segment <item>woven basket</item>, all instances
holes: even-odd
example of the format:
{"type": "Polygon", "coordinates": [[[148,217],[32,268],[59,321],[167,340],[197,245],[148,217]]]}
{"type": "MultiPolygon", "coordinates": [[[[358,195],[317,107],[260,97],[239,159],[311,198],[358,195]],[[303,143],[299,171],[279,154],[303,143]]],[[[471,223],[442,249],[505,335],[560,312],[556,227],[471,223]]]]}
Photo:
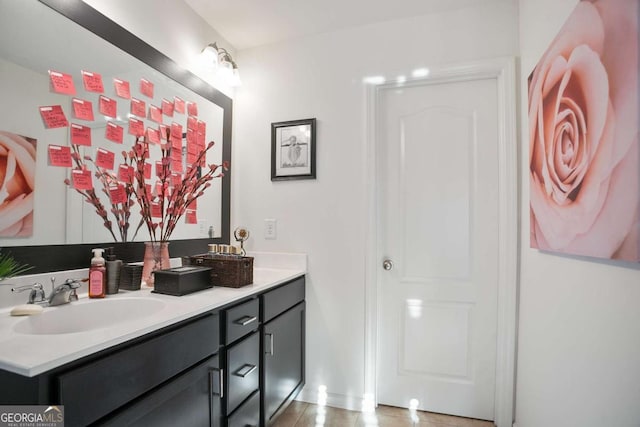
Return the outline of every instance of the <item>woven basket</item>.
{"type": "Polygon", "coordinates": [[[235,255],[218,255],[200,254],[202,255],[182,256],[182,265],[202,266],[211,268],[211,285],[218,286],[237,288],[253,283],[253,257],[247,257],[235,255]]]}

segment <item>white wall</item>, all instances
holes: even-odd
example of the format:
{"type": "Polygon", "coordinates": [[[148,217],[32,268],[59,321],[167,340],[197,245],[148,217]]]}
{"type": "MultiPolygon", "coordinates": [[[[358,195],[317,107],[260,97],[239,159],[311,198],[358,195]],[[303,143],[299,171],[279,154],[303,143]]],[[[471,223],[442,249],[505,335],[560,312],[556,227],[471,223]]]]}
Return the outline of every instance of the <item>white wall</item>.
{"type": "MultiPolygon", "coordinates": [[[[529,197],[528,156],[522,155],[522,174],[521,265],[516,404],[517,427],[592,426],[632,427],[640,425],[640,311],[640,273],[635,265],[623,265],[547,254],[529,248],[529,197]]],[[[521,91],[522,153],[528,153],[526,82],[529,74],[576,4],[577,0],[520,0],[521,91]]]]}
{"type": "Polygon", "coordinates": [[[236,95],[234,127],[233,180],[233,224],[247,226],[253,234],[247,245],[251,250],[307,252],[310,258],[307,293],[307,377],[306,398],[312,398],[319,385],[326,385],[330,402],[358,408],[364,391],[364,373],[365,227],[367,212],[365,204],[364,76],[382,75],[389,79],[421,67],[489,57],[515,55],[517,51],[517,4],[513,2],[491,3],[483,6],[334,32],[238,52],[238,62],[243,78],[243,85],[236,95]],[[317,179],[310,181],[270,182],[270,124],[276,121],[317,117],[317,179]],[[263,221],[266,217],[278,220],[278,240],[264,240],[263,221]]]}
{"type": "Polygon", "coordinates": [[[212,28],[183,1],[169,0],[83,0],[88,4],[161,52],[172,59],[181,66],[190,70],[229,96],[233,97],[233,88],[204,69],[198,61],[198,56],[202,49],[209,43],[218,42],[218,46],[226,48],[234,55],[234,49],[216,30],[212,28]]]}

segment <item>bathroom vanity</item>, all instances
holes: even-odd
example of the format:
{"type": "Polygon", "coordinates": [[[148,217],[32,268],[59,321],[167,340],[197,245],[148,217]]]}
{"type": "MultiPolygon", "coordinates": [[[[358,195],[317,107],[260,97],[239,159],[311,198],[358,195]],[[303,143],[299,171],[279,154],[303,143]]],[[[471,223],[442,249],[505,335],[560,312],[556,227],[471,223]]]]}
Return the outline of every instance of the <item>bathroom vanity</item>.
{"type": "Polygon", "coordinates": [[[101,301],[83,300],[63,306],[48,308],[40,315],[27,318],[10,317],[7,311],[0,312],[0,404],[62,404],[65,411],[65,426],[99,425],[182,426],[268,426],[282,411],[304,386],[305,332],[305,279],[303,270],[255,268],[254,284],[241,288],[216,288],[181,297],[154,294],[147,290],[119,294],[101,301]]]}

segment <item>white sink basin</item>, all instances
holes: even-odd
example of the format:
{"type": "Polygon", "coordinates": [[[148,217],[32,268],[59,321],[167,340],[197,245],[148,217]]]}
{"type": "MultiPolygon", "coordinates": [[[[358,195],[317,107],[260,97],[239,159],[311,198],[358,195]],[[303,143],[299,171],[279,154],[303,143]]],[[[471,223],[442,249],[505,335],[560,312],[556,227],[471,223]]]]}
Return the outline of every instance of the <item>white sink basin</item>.
{"type": "Polygon", "coordinates": [[[94,300],[75,302],[46,309],[43,313],[25,318],[17,323],[13,328],[15,333],[42,335],[84,332],[108,327],[115,324],[137,320],[154,314],[164,309],[166,304],[160,300],[141,298],[119,298],[115,299],[94,300]]]}

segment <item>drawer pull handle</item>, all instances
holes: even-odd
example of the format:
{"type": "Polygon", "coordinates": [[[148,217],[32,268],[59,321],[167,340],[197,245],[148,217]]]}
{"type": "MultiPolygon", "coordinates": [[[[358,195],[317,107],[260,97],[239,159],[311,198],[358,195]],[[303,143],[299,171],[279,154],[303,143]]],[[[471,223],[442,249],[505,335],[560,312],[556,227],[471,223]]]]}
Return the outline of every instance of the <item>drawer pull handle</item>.
{"type": "Polygon", "coordinates": [[[219,368],[211,368],[209,371],[210,382],[211,394],[214,395],[219,395],[222,399],[224,396],[224,370],[219,368]],[[214,383],[216,378],[215,372],[219,373],[218,374],[218,391],[215,391],[214,383]]]}
{"type": "Polygon", "coordinates": [[[243,378],[255,371],[257,369],[257,365],[245,364],[243,366],[236,371],[233,375],[243,378]]]}
{"type": "Polygon", "coordinates": [[[266,354],[273,356],[274,354],[274,334],[272,333],[265,333],[265,337],[269,337],[269,348],[266,354]]]}
{"type": "Polygon", "coordinates": [[[233,323],[238,325],[245,326],[257,320],[257,317],[255,316],[249,316],[247,315],[235,320],[234,321],[233,323]]]}

